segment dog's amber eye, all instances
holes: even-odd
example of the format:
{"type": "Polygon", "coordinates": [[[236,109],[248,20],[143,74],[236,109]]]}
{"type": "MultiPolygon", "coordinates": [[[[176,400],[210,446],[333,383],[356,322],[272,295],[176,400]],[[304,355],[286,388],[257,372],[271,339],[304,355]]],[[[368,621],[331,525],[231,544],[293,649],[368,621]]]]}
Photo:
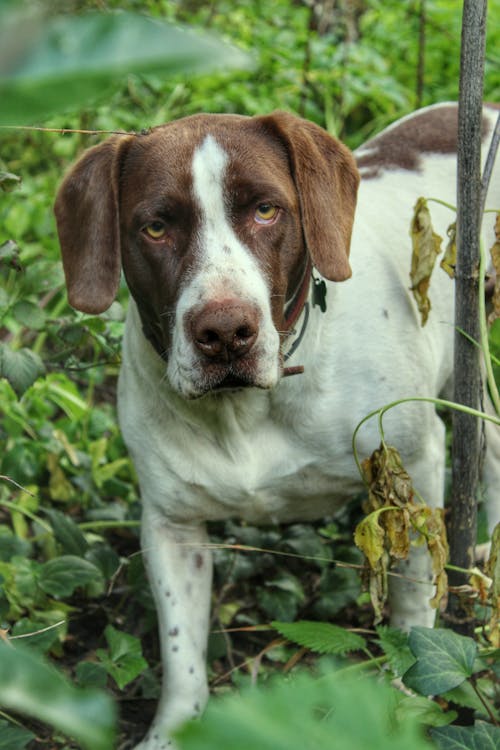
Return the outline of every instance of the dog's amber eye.
{"type": "Polygon", "coordinates": [[[144,230],[152,239],[157,240],[162,239],[166,232],[165,225],[160,221],[155,221],[145,226],[144,230]]]}
{"type": "Polygon", "coordinates": [[[269,203],[262,203],[257,206],[255,213],[255,220],[259,223],[263,223],[263,224],[272,222],[276,218],[278,211],[278,207],[273,205],[269,203]]]}

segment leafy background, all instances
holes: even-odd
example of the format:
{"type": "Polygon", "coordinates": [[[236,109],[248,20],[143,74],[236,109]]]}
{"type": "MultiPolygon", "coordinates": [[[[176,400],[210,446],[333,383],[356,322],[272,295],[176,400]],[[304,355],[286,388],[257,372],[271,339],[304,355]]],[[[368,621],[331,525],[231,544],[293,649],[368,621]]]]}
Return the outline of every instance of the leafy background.
{"type": "MultiPolygon", "coordinates": [[[[51,206],[62,174],[78,153],[104,136],[4,129],[0,130],[0,484],[0,627],[21,656],[14,663],[8,647],[0,643],[0,701],[7,711],[0,714],[0,748],[110,747],[113,714],[99,689],[105,688],[119,703],[118,747],[125,749],[142,735],[153,713],[159,689],[158,648],[154,610],[138,547],[139,503],[136,480],[117,427],[114,401],[127,292],[122,285],[116,304],[99,318],[77,314],[67,305],[51,206]],[[28,674],[53,687],[46,704],[63,706],[56,716],[46,711],[42,701],[16,703],[14,692],[28,674]],[[62,719],[73,712],[73,696],[91,726],[106,714],[99,740],[62,719]],[[36,654],[46,654],[76,687],[77,693],[59,674],[54,684],[36,654]]],[[[316,738],[311,747],[326,748],[333,730],[339,738],[338,747],[431,747],[498,747],[498,658],[480,635],[457,649],[466,656],[448,663],[446,653],[457,653],[452,634],[408,638],[383,627],[373,630],[371,613],[359,581],[360,558],[351,541],[359,506],[354,497],[352,505],[331,523],[259,529],[230,522],[212,527],[212,539],[218,541],[209,664],[212,691],[223,699],[208,711],[205,723],[186,728],[182,748],[304,748],[304,737],[316,738]],[[342,669],[378,673],[379,684],[410,669],[409,684],[423,697],[412,699],[364,682],[341,681],[342,690],[328,675],[342,669]],[[444,686],[429,682],[425,653],[455,678],[444,686]],[[342,700],[346,721],[362,732],[354,737],[333,722],[328,707],[342,700]],[[358,717],[366,705],[370,735],[364,738],[358,717]],[[256,684],[261,688],[238,703],[234,693],[256,684]],[[436,727],[432,739],[424,739],[416,724],[436,727]],[[295,711],[305,734],[286,724],[295,711]],[[303,668],[323,676],[290,678],[303,668]],[[275,723],[262,723],[266,707],[271,706],[275,723]],[[446,727],[456,718],[475,727],[446,727]],[[433,703],[423,696],[439,694],[433,703]],[[320,620],[320,630],[307,624],[320,620]]],[[[64,91],[51,100],[51,113],[30,124],[81,130],[137,130],[199,111],[257,114],[283,107],[316,121],[354,147],[383,126],[420,105],[458,98],[460,15],[456,0],[339,0],[320,4],[298,0],[252,1],[146,0],[83,2],[51,2],[47,22],[62,12],[71,21],[87,10],[124,9],[215,33],[248,53],[251,60],[231,69],[229,59],[214,73],[214,50],[188,70],[169,69],[105,76],[97,83],[101,93],[76,109],[64,91]],[[425,38],[425,58],[419,72],[419,44],[425,38]]],[[[498,102],[500,90],[500,1],[490,0],[484,98],[498,102]]],[[[6,82],[0,102],[0,122],[24,125],[23,108],[8,107],[6,82]]],[[[478,604],[478,623],[487,622],[488,609],[478,604]]],[[[26,91],[37,88],[28,68],[26,91]]]]}

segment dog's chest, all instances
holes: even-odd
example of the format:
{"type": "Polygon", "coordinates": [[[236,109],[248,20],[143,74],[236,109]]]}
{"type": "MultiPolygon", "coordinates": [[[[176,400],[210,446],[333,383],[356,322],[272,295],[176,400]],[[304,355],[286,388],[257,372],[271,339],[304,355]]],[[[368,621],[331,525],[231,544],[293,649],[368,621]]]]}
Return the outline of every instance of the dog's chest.
{"type": "Polygon", "coordinates": [[[192,520],[197,517],[212,520],[234,517],[257,523],[267,523],[314,519],[331,515],[359,489],[359,481],[347,446],[338,446],[338,460],[332,461],[332,445],[319,450],[315,438],[298,434],[288,426],[278,424],[269,416],[249,426],[236,422],[222,431],[212,424],[212,430],[206,432],[185,427],[176,431],[176,440],[164,446],[164,463],[169,465],[169,485],[164,496],[169,511],[181,520],[192,520]]]}

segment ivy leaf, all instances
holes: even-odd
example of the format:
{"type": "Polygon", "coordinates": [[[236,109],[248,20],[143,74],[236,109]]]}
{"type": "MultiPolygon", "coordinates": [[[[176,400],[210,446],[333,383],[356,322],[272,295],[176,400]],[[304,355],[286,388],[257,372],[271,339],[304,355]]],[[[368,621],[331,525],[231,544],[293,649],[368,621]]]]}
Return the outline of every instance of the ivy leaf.
{"type": "Polygon", "coordinates": [[[147,661],[143,658],[141,644],[139,639],[129,634],[117,630],[108,624],[104,632],[109,649],[97,649],[96,654],[108,673],[115,681],[119,688],[122,689],[148,667],[147,661]]]}
{"type": "Polygon", "coordinates": [[[363,649],[366,645],[366,640],[359,635],[348,631],[343,628],[328,623],[303,620],[292,623],[273,621],[272,626],[286,638],[317,653],[343,655],[349,652],[363,649]]]}
{"type": "Polygon", "coordinates": [[[400,630],[383,625],[376,628],[379,639],[379,644],[382,649],[388,658],[392,670],[398,676],[402,676],[410,667],[415,662],[415,658],[410,649],[408,643],[408,635],[400,630]]]}
{"type": "Polygon", "coordinates": [[[0,377],[6,378],[18,396],[20,396],[26,391],[45,370],[44,364],[39,356],[31,350],[25,348],[15,351],[3,343],[0,343],[0,377]]]}
{"type": "Polygon", "coordinates": [[[431,735],[441,750],[497,750],[500,746],[500,728],[483,722],[476,722],[474,726],[450,726],[437,728],[431,730],[431,735]]]}
{"type": "Polygon", "coordinates": [[[473,674],[474,664],[477,653],[477,644],[470,638],[458,635],[450,630],[415,627],[410,631],[409,642],[410,649],[418,659],[403,676],[403,681],[406,686],[423,695],[441,694],[459,685],[473,674]]]}
{"type": "Polygon", "coordinates": [[[43,591],[53,596],[60,597],[66,597],[72,595],[76,588],[83,586],[91,582],[102,582],[102,575],[99,569],[89,561],[73,555],[64,555],[47,562],[41,566],[38,582],[43,591]]]}
{"type": "Polygon", "coordinates": [[[29,742],[35,739],[35,735],[30,731],[19,726],[10,723],[4,720],[0,720],[0,750],[23,750],[29,742]]]}
{"type": "Polygon", "coordinates": [[[401,698],[396,710],[396,716],[402,723],[410,717],[414,717],[423,725],[438,727],[448,725],[457,718],[457,712],[449,710],[445,712],[437,703],[423,696],[413,695],[401,698]]]}

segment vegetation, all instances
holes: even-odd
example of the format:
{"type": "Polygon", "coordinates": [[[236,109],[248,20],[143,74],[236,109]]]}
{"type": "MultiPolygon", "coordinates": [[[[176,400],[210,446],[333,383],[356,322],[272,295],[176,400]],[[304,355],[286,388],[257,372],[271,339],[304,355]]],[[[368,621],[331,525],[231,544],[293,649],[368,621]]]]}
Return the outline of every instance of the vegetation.
{"type": "MultiPolygon", "coordinates": [[[[4,129],[0,131],[0,631],[0,747],[9,750],[28,748],[111,748],[115,722],[103,689],[119,702],[118,748],[144,731],[154,709],[159,683],[155,614],[138,549],[139,501],[135,476],[117,427],[114,400],[127,291],[122,286],[117,302],[100,318],[78,314],[67,305],[51,206],[63,171],[81,150],[104,136],[4,129]],[[39,659],[41,654],[59,671],[39,659]]],[[[371,609],[358,577],[362,559],[351,541],[359,504],[354,504],[332,523],[259,530],[230,522],[213,526],[212,537],[221,544],[216,553],[216,591],[208,661],[215,700],[202,723],[184,729],[180,746],[189,750],[217,748],[330,748],[333,733],[340,750],[359,748],[492,748],[499,745],[500,655],[486,635],[491,616],[483,574],[475,573],[476,639],[462,638],[448,631],[415,629],[409,637],[381,625],[373,629],[371,609]],[[387,686],[396,677],[417,694],[412,698],[387,686]]],[[[150,71],[97,81],[102,96],[81,103],[79,111],[68,110],[63,87],[43,120],[44,128],[84,130],[137,130],[201,110],[255,114],[284,107],[316,121],[355,147],[375,131],[421,104],[458,97],[460,18],[455,0],[364,0],[317,3],[298,0],[215,0],[212,4],[195,0],[75,0],[50,4],[50,16],[62,8],[76,17],[84,10],[124,9],[218,33],[250,54],[254,66],[215,72],[150,71]]],[[[500,96],[500,0],[490,0],[484,98],[498,102],[500,96]]],[[[490,335],[494,354],[500,357],[500,327],[497,320],[490,335]]],[[[1,122],[9,122],[9,114],[0,96],[1,122]]]]}

